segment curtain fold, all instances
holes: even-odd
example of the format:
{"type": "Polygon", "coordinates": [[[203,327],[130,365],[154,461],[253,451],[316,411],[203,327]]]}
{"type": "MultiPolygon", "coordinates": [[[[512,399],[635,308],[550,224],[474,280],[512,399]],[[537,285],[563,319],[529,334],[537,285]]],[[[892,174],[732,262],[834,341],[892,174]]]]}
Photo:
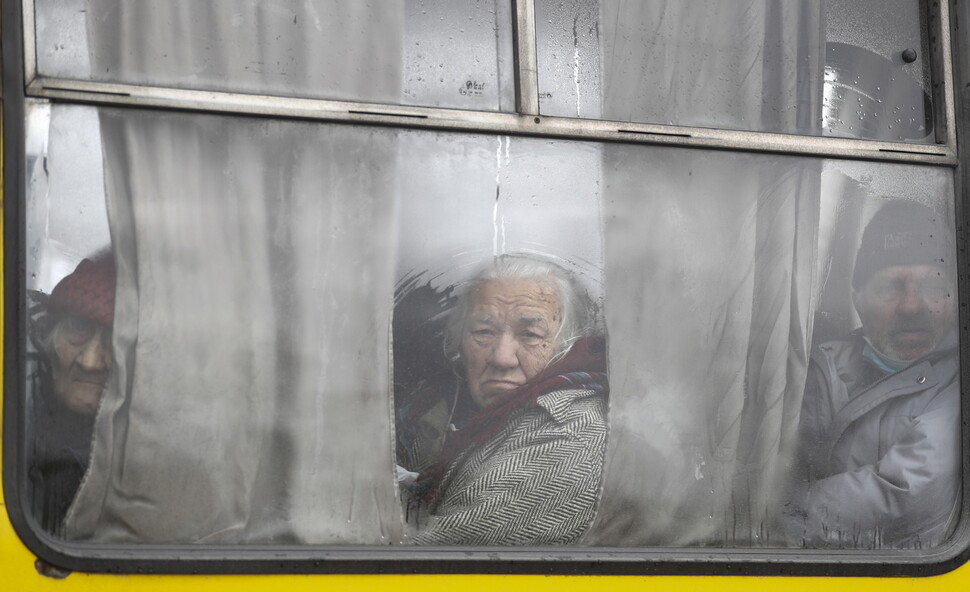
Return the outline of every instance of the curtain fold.
{"type": "Polygon", "coordinates": [[[109,213],[118,268],[118,309],[115,326],[116,370],[98,419],[91,469],[68,518],[68,536],[108,541],[171,542],[233,542],[278,541],[381,543],[399,537],[400,517],[393,486],[389,420],[388,345],[394,252],[394,201],[387,185],[393,178],[394,133],[208,116],[139,113],[102,111],[109,213]]]}
{"type": "MultiPolygon", "coordinates": [[[[629,147],[606,146],[603,157],[607,319],[610,340],[611,432],[600,510],[586,541],[598,545],[673,545],[773,546],[786,544],[774,530],[781,486],[787,473],[807,367],[814,310],[821,162],[817,160],[672,149],[646,154],[629,147]]],[[[820,134],[824,46],[822,4],[757,0],[736,2],[601,2],[604,118],[809,134],[820,134]]]]}
{"type": "MultiPolygon", "coordinates": [[[[68,538],[99,541],[157,543],[281,543],[388,544],[402,539],[402,520],[393,479],[389,339],[395,253],[396,131],[209,115],[106,109],[100,110],[108,208],[118,276],[114,345],[117,363],[99,413],[90,469],[65,522],[68,538]]],[[[375,6],[311,0],[294,7],[274,2],[212,2],[123,3],[89,0],[89,31],[94,72],[116,67],[152,76],[151,81],[178,84],[185,72],[226,72],[227,90],[264,89],[283,84],[298,90],[336,79],[353,93],[401,94],[402,16],[399,10],[377,10],[375,6]],[[194,30],[218,30],[222,45],[202,47],[194,30]],[[269,37],[283,37],[283,54],[269,53],[269,37]],[[381,30],[379,47],[361,28],[381,30]],[[337,41],[342,46],[339,56],[320,49],[337,41]],[[294,58],[300,67],[279,64],[294,58]],[[110,38],[116,47],[97,45],[110,38]]]]}
{"type": "MultiPolygon", "coordinates": [[[[91,469],[65,522],[70,538],[114,542],[284,542],[384,544],[401,540],[401,519],[393,482],[388,344],[394,269],[397,135],[394,131],[251,119],[104,109],[102,115],[106,186],[119,281],[115,333],[116,368],[99,413],[91,469]]],[[[815,295],[820,161],[807,159],[609,145],[602,149],[606,315],[610,341],[611,431],[601,505],[587,542],[606,545],[771,545],[778,483],[785,469],[804,382],[815,295]]],[[[820,126],[822,66],[821,5],[762,0],[711,2],[603,3],[603,115],[607,118],[808,133],[820,126]],[[687,32],[718,43],[690,48],[687,32]]],[[[266,37],[281,34],[277,3],[254,3],[240,20],[213,22],[218,10],[188,2],[121,4],[91,0],[92,71],[115,66],[158,74],[157,82],[177,84],[185,71],[210,72],[201,55],[253,89],[314,87],[321,78],[349,75],[352,93],[399,97],[402,89],[400,15],[384,15],[382,44],[374,48],[356,26],[330,29],[348,51],[316,60],[318,21],[297,19],[293,45],[306,53],[298,69],[252,69],[293,56],[261,53],[266,37]],[[213,50],[179,41],[194,27],[218,28],[225,44],[213,50]],[[132,32],[115,50],[95,46],[117,28],[132,32]]],[[[303,16],[320,9],[355,11],[312,0],[303,16]]],[[[371,23],[366,12],[341,15],[352,23],[371,23]]]]}
{"type": "Polygon", "coordinates": [[[315,97],[395,103],[402,99],[404,12],[403,2],[346,2],[338,0],[303,0],[296,2],[273,0],[157,0],[149,2],[122,2],[118,0],[88,0],[88,44],[92,57],[92,75],[95,80],[123,80],[139,84],[300,97],[315,97]]]}
{"type": "Polygon", "coordinates": [[[783,0],[698,0],[687,2],[664,0],[600,0],[602,57],[603,119],[817,135],[821,132],[821,102],[824,62],[824,2],[787,2],[783,0]]]}
{"type": "Polygon", "coordinates": [[[743,405],[739,411],[736,459],[737,463],[732,488],[736,538],[752,544],[776,546],[784,543],[774,524],[785,486],[798,427],[799,414],[809,358],[814,310],[818,290],[815,274],[820,206],[820,165],[815,163],[801,170],[785,170],[777,183],[770,184],[759,199],[756,238],[753,300],[756,311],[751,324],[743,405]]]}
{"type": "Polygon", "coordinates": [[[586,541],[598,545],[781,545],[772,531],[779,491],[786,474],[807,367],[815,289],[814,277],[817,236],[819,161],[790,158],[687,151],[645,153],[632,147],[611,148],[605,188],[606,314],[610,342],[611,430],[600,510],[586,541]],[[635,165],[647,155],[645,170],[635,165]]]}
{"type": "Polygon", "coordinates": [[[115,325],[116,370],[98,419],[91,469],[68,519],[70,537],[151,542],[218,542],[287,541],[377,543],[397,537],[400,521],[391,474],[387,332],[392,294],[394,201],[387,187],[393,176],[394,133],[208,116],[102,111],[109,213],[118,268],[118,308],[115,325]]]}

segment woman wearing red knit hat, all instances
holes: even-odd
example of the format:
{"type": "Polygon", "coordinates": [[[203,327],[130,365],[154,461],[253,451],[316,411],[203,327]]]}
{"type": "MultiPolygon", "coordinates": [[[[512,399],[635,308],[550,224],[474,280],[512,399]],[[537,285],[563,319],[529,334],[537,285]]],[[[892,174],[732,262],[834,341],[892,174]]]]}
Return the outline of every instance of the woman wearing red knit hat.
{"type": "Polygon", "coordinates": [[[38,351],[32,355],[35,368],[28,378],[30,384],[32,447],[30,460],[31,503],[35,515],[47,531],[56,533],[87,469],[91,446],[94,419],[112,363],[111,339],[114,313],[115,287],[115,268],[112,254],[107,252],[82,261],[73,272],[59,282],[35,319],[38,351]]]}

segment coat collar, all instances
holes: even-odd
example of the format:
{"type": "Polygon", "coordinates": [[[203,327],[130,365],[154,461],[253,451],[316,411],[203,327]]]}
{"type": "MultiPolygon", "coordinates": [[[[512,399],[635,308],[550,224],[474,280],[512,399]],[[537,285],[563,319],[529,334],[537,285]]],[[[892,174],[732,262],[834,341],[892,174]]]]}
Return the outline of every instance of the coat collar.
{"type": "MultiPolygon", "coordinates": [[[[833,451],[842,437],[851,425],[875,408],[893,400],[937,388],[941,381],[935,363],[948,356],[956,356],[956,334],[954,333],[945,339],[942,347],[916,360],[905,368],[895,373],[887,375],[867,387],[861,392],[849,399],[847,393],[843,393],[843,403],[835,414],[827,440],[830,444],[829,453],[833,451]]],[[[858,348],[864,342],[860,335],[856,343],[858,348]]],[[[832,372],[833,378],[838,379],[838,372],[832,372]]],[[[830,357],[829,362],[834,364],[830,357]]]]}

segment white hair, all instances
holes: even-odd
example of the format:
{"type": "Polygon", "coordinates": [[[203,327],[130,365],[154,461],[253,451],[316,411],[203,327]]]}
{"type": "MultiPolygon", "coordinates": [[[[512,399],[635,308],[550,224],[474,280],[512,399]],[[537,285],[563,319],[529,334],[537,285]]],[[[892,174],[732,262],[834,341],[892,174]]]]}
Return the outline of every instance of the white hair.
{"type": "Polygon", "coordinates": [[[592,301],[570,272],[555,263],[531,254],[505,254],[497,257],[468,282],[456,305],[449,314],[448,324],[445,331],[444,350],[446,357],[454,363],[460,358],[462,341],[471,305],[471,297],[476,287],[487,281],[505,279],[532,280],[549,283],[557,294],[561,311],[561,322],[554,338],[555,347],[553,361],[564,354],[576,340],[592,333],[595,315],[592,301]]]}

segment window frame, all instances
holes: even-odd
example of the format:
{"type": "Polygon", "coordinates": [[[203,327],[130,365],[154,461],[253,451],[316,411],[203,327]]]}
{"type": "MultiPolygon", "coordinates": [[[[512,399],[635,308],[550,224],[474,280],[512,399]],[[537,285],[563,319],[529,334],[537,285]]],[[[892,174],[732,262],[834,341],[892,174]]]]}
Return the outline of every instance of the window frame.
{"type": "Polygon", "coordinates": [[[625,143],[845,159],[945,167],[954,171],[960,306],[962,385],[970,385],[970,260],[966,227],[970,212],[961,196],[970,182],[969,150],[958,153],[957,138],[970,135],[970,34],[951,39],[951,31],[961,31],[951,13],[970,19],[970,9],[955,2],[929,1],[934,101],[944,120],[937,119],[937,144],[920,144],[539,116],[534,0],[512,0],[517,113],[503,113],[240,94],[38,77],[34,31],[34,0],[2,0],[2,25],[4,164],[4,206],[5,350],[4,445],[3,484],[10,520],[27,547],[48,563],[76,571],[136,573],[422,573],[748,575],[929,576],[952,570],[970,559],[970,401],[962,400],[963,432],[961,518],[947,543],[927,551],[872,551],[807,549],[547,547],[420,547],[220,545],[116,545],[68,542],[43,533],[26,514],[20,492],[26,469],[20,462],[26,411],[19,396],[24,382],[24,353],[21,341],[26,329],[24,278],[25,211],[24,113],[27,100],[290,119],[342,124],[625,143]],[[955,66],[953,44],[959,48],[959,71],[955,66]],[[961,88],[958,113],[954,89],[961,88]]]}
{"type": "MultiPolygon", "coordinates": [[[[517,113],[507,113],[316,99],[285,98],[276,96],[182,89],[43,77],[38,74],[34,33],[34,0],[21,0],[23,4],[24,60],[26,96],[90,104],[138,106],[232,114],[244,114],[318,121],[356,123],[399,127],[663,145],[703,148],[729,149],[784,154],[949,165],[956,165],[953,89],[935,79],[933,103],[943,108],[945,126],[936,125],[937,144],[921,144],[816,136],[545,116],[539,114],[534,0],[513,0],[513,43],[516,49],[514,63],[517,113]]],[[[949,11],[944,3],[936,17],[930,19],[933,53],[940,55],[943,81],[952,79],[952,60],[949,29],[943,24],[949,22],[949,11]]]]}

